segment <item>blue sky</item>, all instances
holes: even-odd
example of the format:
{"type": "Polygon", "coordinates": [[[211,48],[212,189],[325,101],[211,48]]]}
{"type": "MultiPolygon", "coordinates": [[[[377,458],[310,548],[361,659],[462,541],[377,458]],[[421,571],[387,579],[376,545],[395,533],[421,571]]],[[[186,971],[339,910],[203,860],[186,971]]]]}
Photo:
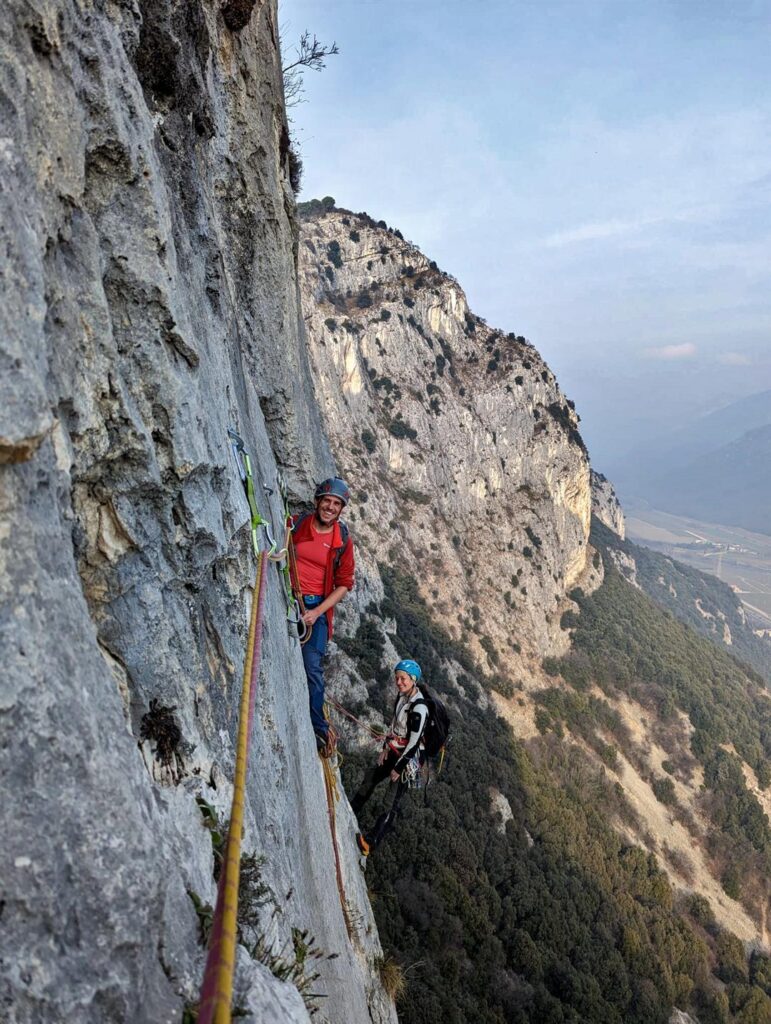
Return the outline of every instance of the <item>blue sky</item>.
{"type": "Polygon", "coordinates": [[[771,386],[771,2],[576,2],[506,3],[283,0],[279,15],[287,58],[304,28],[341,48],[322,73],[306,75],[306,101],[291,111],[305,166],[302,198],[332,194],[339,204],[384,219],[460,280],[475,311],[493,325],[527,335],[548,360],[567,394],[576,400],[595,465],[603,469],[639,440],[727,401],[771,386]]]}

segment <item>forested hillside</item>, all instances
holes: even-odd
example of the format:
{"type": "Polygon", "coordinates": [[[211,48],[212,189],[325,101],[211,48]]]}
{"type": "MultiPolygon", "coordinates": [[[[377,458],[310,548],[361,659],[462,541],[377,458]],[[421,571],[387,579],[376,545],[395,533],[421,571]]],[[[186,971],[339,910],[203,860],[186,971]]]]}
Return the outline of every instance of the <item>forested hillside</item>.
{"type": "MultiPolygon", "coordinates": [[[[588,738],[608,727],[608,718],[586,710],[585,685],[596,674],[608,687],[606,658],[622,653],[610,644],[590,667],[581,653],[601,614],[610,615],[628,593],[661,613],[611,569],[608,581],[581,609],[586,625],[576,640],[576,652],[559,664],[572,684],[555,703],[544,692],[542,734],[526,743],[515,741],[508,727],[481,697],[478,685],[449,658],[446,642],[410,579],[384,568],[387,596],[373,615],[396,626],[390,639],[419,658],[430,681],[453,707],[454,734],[446,767],[425,793],[413,793],[395,834],[366,867],[382,942],[404,969],[407,987],[398,1005],[403,1024],[431,1024],[435,1021],[529,1024],[533,1021],[665,1024],[673,1006],[694,1010],[702,1024],[767,1021],[771,1012],[771,963],[757,953],[748,962],[742,942],[718,926],[706,899],[674,888],[654,854],[622,838],[613,825],[635,819],[613,770],[613,747],[603,742],[599,761],[569,739],[566,730],[588,738]]],[[[712,750],[710,764],[717,833],[716,857],[726,842],[740,845],[746,854],[742,872],[751,872],[754,853],[766,860],[768,831],[732,769],[733,761],[712,750]],[[737,795],[743,802],[737,814],[730,809],[737,795]]],[[[390,673],[377,657],[361,670],[370,678],[371,700],[383,708],[390,673]]],[[[347,754],[343,772],[350,793],[372,751],[347,754]]],[[[703,654],[710,646],[673,621],[674,630],[703,654]]],[[[628,676],[645,686],[645,669],[629,661],[628,676]]],[[[754,884],[743,874],[736,885],[754,884]]]]}
{"type": "Polygon", "coordinates": [[[594,544],[606,548],[613,562],[626,577],[631,579],[658,604],[699,633],[712,639],[719,647],[743,661],[762,675],[767,682],[771,682],[771,641],[757,636],[746,620],[742,604],[728,585],[710,573],[705,573],[642,545],[621,538],[601,522],[593,519],[591,536],[594,544]]]}
{"type": "MultiPolygon", "coordinates": [[[[672,779],[688,781],[699,768],[704,783],[701,807],[712,827],[704,834],[691,822],[695,843],[704,842],[725,889],[732,897],[741,899],[759,921],[764,922],[768,895],[767,878],[771,864],[771,829],[762,805],[748,787],[742,764],[752,769],[761,790],[771,784],[771,704],[762,678],[667,613],[629,583],[610,566],[603,586],[588,598],[578,595],[580,613],[569,617],[574,630],[574,648],[566,658],[546,663],[548,671],[560,674],[578,696],[597,688],[609,699],[624,693],[657,717],[657,738],[670,755],[657,782],[661,799],[676,808],[679,800],[672,779]],[[683,748],[678,715],[685,715],[690,727],[688,748],[683,748]]],[[[540,698],[553,717],[544,725],[548,729],[560,721],[572,728],[577,706],[584,712],[586,701],[559,690],[556,699],[540,698]]],[[[620,722],[615,736],[620,747],[629,747],[628,736],[620,722]]],[[[598,719],[595,726],[613,731],[613,718],[598,719]]]]}

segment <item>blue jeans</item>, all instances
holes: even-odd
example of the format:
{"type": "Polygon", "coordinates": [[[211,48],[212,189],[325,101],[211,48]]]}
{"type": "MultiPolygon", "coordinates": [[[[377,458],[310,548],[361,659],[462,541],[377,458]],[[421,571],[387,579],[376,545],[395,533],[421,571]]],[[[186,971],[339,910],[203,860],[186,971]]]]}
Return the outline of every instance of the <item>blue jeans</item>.
{"type": "MultiPolygon", "coordinates": [[[[309,641],[301,648],[308,686],[311,719],[314,731],[317,735],[326,738],[328,731],[328,725],[323,712],[325,689],[323,670],[323,660],[326,650],[328,635],[328,625],[325,613],[315,621],[309,641]]],[[[323,598],[306,596],[303,601],[308,611],[322,603],[323,598]]]]}

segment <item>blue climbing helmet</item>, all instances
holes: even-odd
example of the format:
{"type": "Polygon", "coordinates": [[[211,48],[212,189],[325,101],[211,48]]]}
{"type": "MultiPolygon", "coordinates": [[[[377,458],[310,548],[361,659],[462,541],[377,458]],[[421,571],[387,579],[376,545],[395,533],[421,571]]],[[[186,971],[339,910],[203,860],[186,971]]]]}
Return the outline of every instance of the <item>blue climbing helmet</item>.
{"type": "Polygon", "coordinates": [[[325,479],[317,486],[314,497],[315,501],[327,496],[333,496],[339,498],[346,506],[350,500],[350,492],[344,480],[338,477],[325,479]]]}
{"type": "Polygon", "coordinates": [[[404,659],[399,661],[394,668],[394,672],[403,671],[412,677],[416,682],[419,681],[422,675],[422,671],[418,663],[411,659],[404,659]]]}

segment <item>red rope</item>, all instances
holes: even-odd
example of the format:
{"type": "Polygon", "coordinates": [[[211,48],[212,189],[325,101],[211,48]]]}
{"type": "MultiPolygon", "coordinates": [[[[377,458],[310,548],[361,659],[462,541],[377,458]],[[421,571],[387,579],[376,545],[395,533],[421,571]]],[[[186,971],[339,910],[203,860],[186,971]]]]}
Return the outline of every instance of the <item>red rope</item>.
{"type": "Polygon", "coordinates": [[[382,742],[385,738],[386,734],[375,730],[366,723],[362,721],[355,716],[332,698],[328,696],[325,699],[333,708],[356,724],[362,729],[368,732],[372,738],[382,742]]]}

